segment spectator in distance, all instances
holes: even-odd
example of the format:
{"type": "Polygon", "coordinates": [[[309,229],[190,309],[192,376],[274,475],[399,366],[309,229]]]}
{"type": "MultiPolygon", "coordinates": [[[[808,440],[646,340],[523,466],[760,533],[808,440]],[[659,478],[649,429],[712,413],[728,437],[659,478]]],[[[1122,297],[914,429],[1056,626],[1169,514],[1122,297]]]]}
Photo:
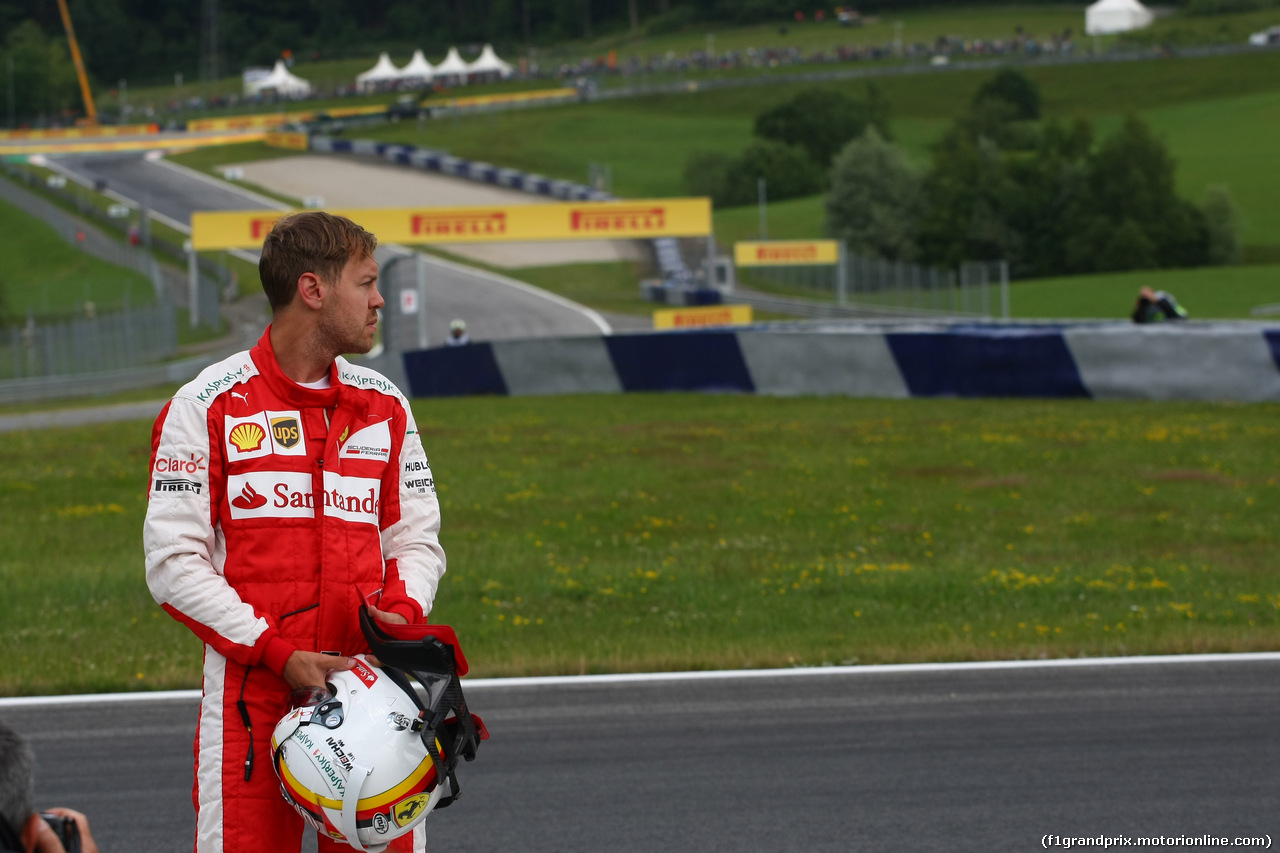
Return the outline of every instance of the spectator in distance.
{"type": "Polygon", "coordinates": [[[465,322],[461,319],[454,319],[450,324],[450,334],[446,341],[446,345],[451,346],[462,346],[470,343],[470,339],[467,333],[467,327],[465,322]]]}
{"type": "Polygon", "coordinates": [[[1167,320],[1172,321],[1185,320],[1188,315],[1187,311],[1177,303],[1176,299],[1170,294],[1164,291],[1154,291],[1149,287],[1143,287],[1140,291],[1132,315],[1133,322],[1141,324],[1167,320]]]}

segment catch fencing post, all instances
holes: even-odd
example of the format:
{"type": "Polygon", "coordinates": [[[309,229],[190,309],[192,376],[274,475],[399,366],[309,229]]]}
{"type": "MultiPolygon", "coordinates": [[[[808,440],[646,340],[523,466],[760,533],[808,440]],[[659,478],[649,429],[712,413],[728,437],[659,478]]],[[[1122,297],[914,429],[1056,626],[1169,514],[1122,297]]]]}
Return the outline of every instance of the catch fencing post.
{"type": "Polygon", "coordinates": [[[188,255],[188,301],[190,326],[194,328],[199,324],[199,281],[198,256],[189,239],[184,246],[188,255]]]}
{"type": "Polygon", "coordinates": [[[415,254],[415,262],[416,284],[418,299],[418,315],[417,319],[418,347],[423,350],[428,347],[426,287],[427,275],[426,257],[420,252],[415,254]]]}
{"type": "Polygon", "coordinates": [[[844,307],[847,303],[847,252],[844,239],[837,242],[837,265],[836,274],[837,296],[837,304],[844,307]]]}
{"type": "Polygon", "coordinates": [[[767,225],[767,183],[765,177],[759,177],[757,182],[758,196],[759,220],[759,239],[763,241],[768,239],[767,225]]]}
{"type": "Polygon", "coordinates": [[[1001,289],[1002,315],[1004,320],[1009,320],[1011,312],[1010,307],[1009,275],[1007,261],[1000,261],[1001,289]]]}

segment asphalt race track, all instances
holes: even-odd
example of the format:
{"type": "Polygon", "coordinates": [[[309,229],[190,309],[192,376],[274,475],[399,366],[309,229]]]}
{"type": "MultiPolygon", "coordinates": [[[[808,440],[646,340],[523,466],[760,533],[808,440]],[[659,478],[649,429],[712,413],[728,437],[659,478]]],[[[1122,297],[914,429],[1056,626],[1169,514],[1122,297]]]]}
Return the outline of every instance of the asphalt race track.
{"type": "MultiPolygon", "coordinates": [[[[550,336],[595,335],[608,332],[611,326],[592,312],[527,286],[512,285],[494,275],[428,257],[427,300],[429,345],[440,345],[447,336],[451,319],[465,318],[473,341],[550,336]]],[[[186,227],[193,211],[283,209],[285,205],[198,173],[146,158],[143,154],[63,155],[51,161],[63,170],[91,182],[104,181],[107,188],[186,227]]],[[[385,267],[392,254],[380,248],[379,260],[385,267]]],[[[388,303],[394,302],[388,290],[388,303]]]]}
{"type": "MultiPolygon", "coordinates": [[[[476,760],[458,773],[464,795],[455,805],[430,817],[432,851],[790,851],[1027,850],[1039,847],[1043,836],[1259,836],[1280,834],[1280,732],[1280,655],[1246,660],[1137,663],[1036,668],[830,671],[767,677],[506,686],[493,682],[474,682],[467,697],[493,733],[476,760]]],[[[189,795],[195,702],[18,705],[0,700],[0,716],[33,740],[39,762],[37,805],[69,804],[88,813],[104,852],[190,850],[194,821],[189,795]]]]}
{"type": "Polygon", "coordinates": [[[199,178],[191,174],[148,159],[141,153],[117,153],[119,154],[65,155],[50,159],[57,166],[93,182],[105,182],[106,189],[120,194],[178,223],[189,225],[191,212],[203,210],[235,210],[282,209],[286,206],[207,177],[199,178]]]}

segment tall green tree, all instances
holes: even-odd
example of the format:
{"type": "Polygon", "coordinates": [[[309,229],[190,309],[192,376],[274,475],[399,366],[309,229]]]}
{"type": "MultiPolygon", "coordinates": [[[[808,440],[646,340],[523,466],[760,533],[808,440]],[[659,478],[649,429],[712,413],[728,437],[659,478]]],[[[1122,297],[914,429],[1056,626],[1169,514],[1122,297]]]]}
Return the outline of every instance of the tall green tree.
{"type": "Polygon", "coordinates": [[[1026,75],[1013,68],[1004,68],[982,85],[974,96],[973,106],[977,107],[989,101],[999,101],[1012,107],[1012,117],[1018,120],[1035,120],[1041,118],[1041,97],[1037,84],[1026,75]]]}
{"type": "Polygon", "coordinates": [[[1174,161],[1166,147],[1140,118],[1130,115],[1116,134],[1102,141],[1089,159],[1089,220],[1068,240],[1067,266],[1080,271],[1098,271],[1166,267],[1191,267],[1208,262],[1209,240],[1208,222],[1200,208],[1176,195],[1174,161]]]}
{"type": "Polygon", "coordinates": [[[916,238],[920,219],[924,212],[924,199],[922,179],[899,148],[882,138],[874,127],[869,127],[862,136],[848,143],[834,158],[830,178],[831,187],[826,200],[827,230],[833,236],[843,240],[853,253],[896,260],[914,260],[918,253],[916,238]]]}
{"type": "Polygon", "coordinates": [[[835,154],[850,141],[859,137],[868,126],[875,126],[883,139],[891,138],[888,126],[888,106],[877,90],[870,91],[867,102],[860,102],[842,92],[825,89],[807,89],[789,100],[759,115],[754,123],[754,132],[759,138],[802,147],[821,170],[828,169],[835,154]]]}
{"type": "Polygon", "coordinates": [[[1021,251],[1022,235],[1009,216],[1019,189],[1008,173],[1002,151],[988,138],[975,139],[958,127],[952,129],[934,149],[933,163],[924,181],[927,208],[921,222],[918,238],[923,258],[938,265],[955,266],[964,261],[1008,259],[1021,251]]]}
{"type": "Polygon", "coordinates": [[[12,105],[6,103],[19,121],[36,121],[49,120],[67,113],[78,112],[80,95],[76,76],[65,42],[48,39],[34,20],[26,19],[10,31],[5,38],[2,70],[7,76],[10,61],[13,68],[12,105]]]}

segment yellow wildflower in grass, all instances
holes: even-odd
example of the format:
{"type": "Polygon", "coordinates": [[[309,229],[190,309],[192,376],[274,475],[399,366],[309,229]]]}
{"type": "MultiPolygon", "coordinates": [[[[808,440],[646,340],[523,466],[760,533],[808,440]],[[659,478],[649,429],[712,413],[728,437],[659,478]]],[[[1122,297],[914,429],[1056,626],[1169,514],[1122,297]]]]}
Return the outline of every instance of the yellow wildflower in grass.
{"type": "Polygon", "coordinates": [[[115,503],[98,503],[93,505],[74,505],[55,509],[55,513],[61,518],[80,517],[88,517],[94,515],[124,513],[123,507],[115,503]]]}

